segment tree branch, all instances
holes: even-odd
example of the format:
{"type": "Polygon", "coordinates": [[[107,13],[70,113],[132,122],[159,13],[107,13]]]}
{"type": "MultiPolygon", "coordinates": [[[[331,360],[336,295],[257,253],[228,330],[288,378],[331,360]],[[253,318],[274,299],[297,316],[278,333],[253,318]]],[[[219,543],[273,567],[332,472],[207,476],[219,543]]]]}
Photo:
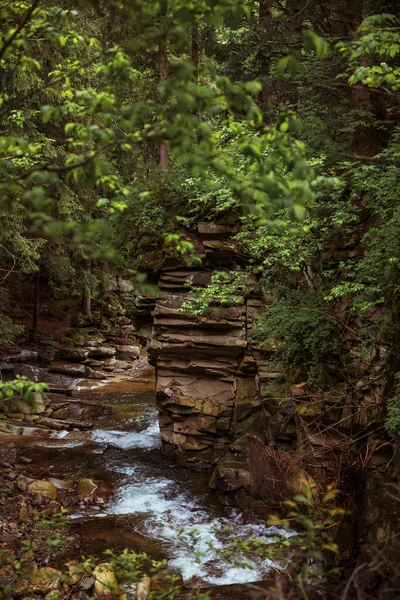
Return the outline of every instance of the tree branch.
{"type": "Polygon", "coordinates": [[[28,10],[19,25],[11,35],[5,42],[3,46],[0,50],[0,60],[2,59],[5,53],[8,48],[18,36],[28,22],[31,18],[33,13],[36,9],[39,4],[40,0],[34,0],[33,4],[28,10]]]}

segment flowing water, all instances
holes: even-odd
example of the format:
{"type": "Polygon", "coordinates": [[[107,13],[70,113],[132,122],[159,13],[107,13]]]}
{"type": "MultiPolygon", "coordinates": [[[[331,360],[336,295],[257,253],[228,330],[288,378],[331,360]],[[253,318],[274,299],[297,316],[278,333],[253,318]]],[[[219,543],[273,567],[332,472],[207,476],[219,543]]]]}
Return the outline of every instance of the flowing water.
{"type": "Polygon", "coordinates": [[[96,421],[96,428],[91,432],[59,432],[58,438],[47,442],[45,447],[38,443],[36,448],[41,465],[46,465],[50,476],[68,478],[90,477],[107,481],[113,486],[113,493],[109,501],[103,504],[83,505],[73,514],[73,528],[80,537],[82,553],[99,553],[108,547],[119,552],[126,547],[141,552],[146,552],[155,560],[168,559],[169,567],[181,573],[185,581],[195,579],[217,586],[256,582],[268,576],[272,564],[255,558],[246,558],[247,567],[242,564],[230,564],[221,559],[221,551],[233,538],[245,539],[250,535],[266,540],[278,530],[266,527],[263,522],[247,523],[236,511],[226,514],[208,489],[209,474],[202,474],[181,468],[162,455],[153,385],[126,381],[112,383],[80,395],[112,405],[114,415],[96,421]]]}

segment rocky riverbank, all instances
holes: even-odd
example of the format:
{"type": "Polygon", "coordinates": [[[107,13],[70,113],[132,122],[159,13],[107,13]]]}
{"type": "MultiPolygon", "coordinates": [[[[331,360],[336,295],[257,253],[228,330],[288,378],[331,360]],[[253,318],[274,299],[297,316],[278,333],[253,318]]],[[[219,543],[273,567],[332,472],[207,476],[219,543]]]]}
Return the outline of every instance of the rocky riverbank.
{"type": "MultiPolygon", "coordinates": [[[[3,553],[3,563],[0,575],[3,586],[12,585],[17,598],[72,598],[105,600],[95,585],[96,568],[100,563],[110,574],[109,559],[104,559],[103,551],[111,548],[117,555],[126,548],[140,554],[146,552],[150,558],[158,561],[169,560],[173,569],[152,580],[144,579],[136,595],[142,600],[151,591],[159,591],[160,581],[165,586],[173,573],[177,585],[185,578],[185,586],[180,597],[184,598],[196,591],[209,592],[212,598],[227,600],[235,596],[244,600],[260,594],[267,584],[259,581],[269,571],[254,563],[254,571],[221,565],[208,548],[207,543],[222,544],[214,530],[229,527],[235,534],[244,538],[249,535],[248,526],[237,515],[230,517],[224,514],[208,489],[208,475],[194,476],[160,453],[160,440],[155,407],[153,373],[148,366],[139,374],[138,368],[134,376],[124,375],[101,382],[69,378],[67,402],[86,402],[103,410],[92,416],[92,429],[48,430],[50,435],[4,435],[0,443],[2,449],[0,494],[1,512],[0,549],[3,553]],[[79,568],[70,557],[95,555],[90,567],[86,562],[82,587],[74,574],[79,568]],[[60,554],[45,542],[55,536],[66,542],[60,554]],[[190,536],[178,534],[183,529],[199,528],[200,538],[193,538],[194,547],[188,543],[190,536]],[[64,529],[57,516],[65,509],[74,517],[64,529]],[[24,582],[15,562],[27,566],[28,580],[24,582]],[[42,530],[39,521],[56,519],[50,530],[42,530]],[[193,559],[194,553],[199,552],[203,556],[198,564],[193,559]]],[[[117,573],[117,584],[108,600],[116,600],[128,590],[132,594],[133,587],[124,588],[126,581],[117,573]]]]}

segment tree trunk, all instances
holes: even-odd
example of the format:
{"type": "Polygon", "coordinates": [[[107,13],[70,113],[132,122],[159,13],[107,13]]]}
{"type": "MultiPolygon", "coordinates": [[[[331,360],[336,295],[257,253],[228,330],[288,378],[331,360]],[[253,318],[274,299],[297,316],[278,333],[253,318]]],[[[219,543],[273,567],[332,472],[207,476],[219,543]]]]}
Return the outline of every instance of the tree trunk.
{"type": "Polygon", "coordinates": [[[40,298],[40,275],[39,271],[36,275],[34,287],[34,306],[33,310],[32,329],[33,334],[36,334],[38,331],[39,320],[40,298]]]}
{"type": "Polygon", "coordinates": [[[296,42],[297,41],[301,46],[302,36],[302,21],[300,16],[301,6],[301,0],[288,0],[286,5],[289,18],[287,26],[290,33],[296,42]]]}
{"type": "MultiPolygon", "coordinates": [[[[301,7],[301,0],[287,0],[286,9],[288,17],[287,28],[293,43],[295,44],[294,48],[300,49],[302,46],[302,34],[303,36],[302,20],[300,15],[301,7]]],[[[293,109],[297,111],[298,107],[299,97],[297,84],[292,83],[288,99],[293,109]]]]}
{"type": "Polygon", "coordinates": [[[104,282],[102,278],[100,285],[100,303],[101,301],[100,310],[100,326],[102,326],[104,317],[104,282]]]}
{"type": "MultiPolygon", "coordinates": [[[[373,157],[381,151],[383,143],[380,133],[373,124],[369,125],[360,124],[355,129],[353,137],[353,148],[356,156],[373,157]]],[[[374,118],[384,119],[384,111],[382,107],[381,97],[373,90],[362,84],[358,84],[351,87],[351,98],[352,106],[354,111],[371,113],[374,118]]],[[[357,30],[362,21],[368,16],[374,13],[373,7],[370,1],[366,0],[355,0],[351,6],[348,13],[348,34],[349,40],[354,40],[357,36],[357,30]]],[[[362,115],[355,114],[354,119],[364,121],[362,115]]],[[[369,66],[366,61],[363,66],[369,66]]]]}
{"type": "MultiPolygon", "coordinates": [[[[159,44],[159,78],[160,84],[168,80],[168,56],[167,37],[166,32],[159,44]]],[[[160,148],[159,152],[160,164],[163,169],[167,172],[169,168],[169,154],[167,146],[163,143],[160,143],[160,148]]],[[[161,2],[161,27],[164,27],[163,17],[165,17],[167,12],[167,6],[166,2],[161,2]]]]}
{"type": "MultiPolygon", "coordinates": [[[[260,45],[258,53],[260,82],[262,84],[262,88],[259,99],[259,104],[264,116],[264,121],[268,123],[272,123],[271,95],[271,91],[268,79],[270,75],[271,57],[268,46],[265,44],[260,45]]],[[[262,31],[263,38],[267,40],[270,34],[269,30],[271,21],[270,4],[270,0],[259,0],[259,24],[262,31]]]]}
{"type": "Polygon", "coordinates": [[[84,292],[83,305],[84,313],[88,320],[91,322],[93,321],[91,309],[91,298],[90,289],[87,287],[84,292]]]}
{"type": "Polygon", "coordinates": [[[87,263],[87,273],[85,279],[86,279],[84,287],[83,300],[83,310],[85,315],[91,324],[93,321],[92,313],[91,296],[90,283],[91,267],[91,263],[90,259],[87,263]]]}
{"type": "Polygon", "coordinates": [[[194,81],[198,81],[199,54],[199,28],[197,22],[192,28],[192,38],[191,57],[194,64],[194,81]]]}

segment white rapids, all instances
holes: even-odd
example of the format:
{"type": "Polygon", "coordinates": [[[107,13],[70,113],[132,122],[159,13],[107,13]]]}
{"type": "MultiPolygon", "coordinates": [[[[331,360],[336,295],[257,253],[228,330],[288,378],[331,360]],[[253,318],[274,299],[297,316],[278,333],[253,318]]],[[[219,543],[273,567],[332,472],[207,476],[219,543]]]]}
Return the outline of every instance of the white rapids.
{"type": "Polygon", "coordinates": [[[217,518],[211,515],[186,493],[178,489],[175,481],[168,479],[150,479],[140,480],[140,471],[135,471],[136,483],[127,483],[118,490],[108,510],[109,514],[146,514],[142,533],[167,543],[170,551],[169,566],[179,571],[185,580],[195,576],[216,585],[239,583],[247,583],[263,579],[274,563],[267,561],[262,562],[256,558],[246,557],[243,561],[247,566],[230,564],[217,558],[219,551],[228,546],[232,539],[245,539],[251,535],[266,541],[281,531],[261,525],[245,526],[239,516],[217,518]],[[221,529],[229,527],[229,533],[225,530],[221,529]]]}
{"type": "Polygon", "coordinates": [[[157,421],[155,421],[142,431],[138,432],[126,432],[115,430],[102,430],[98,429],[93,431],[92,438],[96,443],[107,444],[123,449],[132,449],[136,448],[145,449],[153,449],[161,447],[161,443],[159,427],[157,421]]]}
{"type": "MultiPolygon", "coordinates": [[[[149,477],[148,470],[143,469],[136,452],[135,458],[131,461],[128,454],[126,466],[119,470],[125,475],[125,479],[115,493],[109,504],[98,516],[115,515],[143,515],[140,527],[135,529],[144,535],[161,541],[167,548],[169,566],[180,572],[185,580],[195,577],[216,585],[247,583],[263,579],[274,564],[270,561],[262,561],[256,557],[247,557],[232,564],[218,558],[218,554],[234,539],[245,539],[252,535],[258,539],[268,541],[272,536],[283,532],[262,524],[245,526],[239,514],[235,514],[231,517],[216,517],[212,512],[197,502],[193,496],[184,489],[182,484],[166,477],[149,477]]],[[[158,422],[156,412],[149,415],[151,422],[142,431],[94,430],[92,436],[93,441],[100,445],[108,445],[125,450],[139,449],[146,451],[159,448],[161,444],[158,422]]]]}

